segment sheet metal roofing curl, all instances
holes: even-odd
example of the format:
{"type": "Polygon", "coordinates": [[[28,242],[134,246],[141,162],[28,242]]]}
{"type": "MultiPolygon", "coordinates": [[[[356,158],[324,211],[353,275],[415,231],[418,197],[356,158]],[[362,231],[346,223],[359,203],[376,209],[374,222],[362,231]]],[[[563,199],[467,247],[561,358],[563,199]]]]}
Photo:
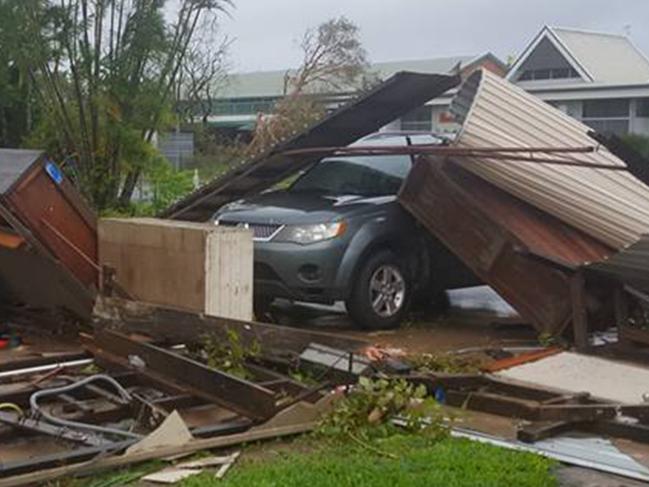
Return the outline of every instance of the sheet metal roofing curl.
{"type": "MultiPolygon", "coordinates": [[[[460,165],[504,190],[574,226],[602,242],[619,249],[635,242],[644,234],[649,232],[649,188],[626,171],[546,164],[527,164],[484,158],[463,160],[460,165]]],[[[473,148],[486,147],[569,147],[598,146],[589,135],[590,128],[508,82],[484,70],[479,70],[472,74],[465,82],[451,104],[451,111],[463,126],[455,143],[459,147],[473,148]]],[[[573,155],[575,159],[591,163],[625,167],[625,163],[601,146],[595,152],[573,155]]],[[[546,157],[566,158],[550,155],[546,157]]]]}

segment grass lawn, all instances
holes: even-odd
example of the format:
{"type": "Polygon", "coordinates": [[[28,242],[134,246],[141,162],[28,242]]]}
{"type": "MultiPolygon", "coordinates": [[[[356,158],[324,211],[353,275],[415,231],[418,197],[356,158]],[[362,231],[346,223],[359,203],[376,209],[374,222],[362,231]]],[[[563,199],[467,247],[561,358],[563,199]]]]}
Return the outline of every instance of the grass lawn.
{"type": "Polygon", "coordinates": [[[466,440],[448,438],[434,444],[421,437],[408,435],[392,437],[372,444],[388,454],[383,456],[352,444],[340,444],[321,446],[311,440],[308,447],[274,449],[273,445],[260,445],[261,455],[244,453],[241,460],[228,473],[224,480],[216,480],[210,472],[185,480],[181,485],[185,487],[276,487],[365,486],[380,487],[411,486],[442,487],[494,487],[498,486],[535,487],[557,486],[553,472],[554,462],[532,454],[511,451],[466,440]]]}

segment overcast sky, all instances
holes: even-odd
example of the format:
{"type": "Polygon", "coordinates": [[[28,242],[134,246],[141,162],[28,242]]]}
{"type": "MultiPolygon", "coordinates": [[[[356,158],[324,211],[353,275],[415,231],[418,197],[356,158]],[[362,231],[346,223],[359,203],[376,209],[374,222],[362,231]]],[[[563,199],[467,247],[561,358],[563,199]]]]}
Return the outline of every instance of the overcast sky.
{"type": "Polygon", "coordinates": [[[508,56],[518,54],[544,24],[620,33],[630,32],[631,38],[645,53],[649,55],[649,0],[233,0],[236,4],[229,17],[223,19],[223,31],[234,40],[231,51],[231,63],[233,71],[248,71],[285,68],[297,65],[300,59],[297,43],[305,29],[337,16],[345,15],[360,27],[362,39],[371,61],[388,61],[474,54],[491,51],[506,61],[508,56]]]}

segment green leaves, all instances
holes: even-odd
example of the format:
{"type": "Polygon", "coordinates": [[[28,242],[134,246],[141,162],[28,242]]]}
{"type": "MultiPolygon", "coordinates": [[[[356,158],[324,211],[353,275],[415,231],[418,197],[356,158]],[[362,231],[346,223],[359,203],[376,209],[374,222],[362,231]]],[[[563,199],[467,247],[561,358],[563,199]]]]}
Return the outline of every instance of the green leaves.
{"type": "Polygon", "coordinates": [[[365,377],[360,377],[359,381],[349,394],[339,400],[334,409],[322,422],[318,432],[326,436],[339,436],[352,435],[367,438],[386,437],[403,430],[422,433],[434,437],[443,437],[447,431],[442,410],[433,398],[428,397],[426,388],[422,385],[416,386],[403,379],[372,379],[365,377]],[[391,421],[398,418],[404,425],[400,428],[395,427],[391,421]]]}
{"type": "Polygon", "coordinates": [[[206,335],[202,337],[201,342],[190,350],[191,354],[196,358],[211,367],[228,373],[244,379],[252,379],[245,365],[247,360],[259,356],[261,352],[260,344],[255,340],[251,344],[247,345],[242,342],[238,332],[228,327],[226,331],[228,341],[224,341],[220,338],[214,335],[206,335]]]}
{"type": "MultiPolygon", "coordinates": [[[[204,29],[216,28],[215,16],[230,4],[229,0],[181,0],[177,2],[162,0],[133,1],[124,0],[11,0],[19,17],[11,22],[22,27],[27,42],[22,43],[29,55],[22,56],[29,61],[28,70],[41,116],[29,139],[30,145],[48,149],[57,158],[70,161],[75,170],[78,186],[99,210],[116,207],[127,208],[139,180],[145,175],[154,188],[153,209],[176,198],[189,189],[186,175],[174,171],[160,163],[158,154],[152,142],[154,134],[167,130],[173,123],[173,94],[178,75],[191,41],[204,29]]],[[[6,3],[0,3],[0,41],[3,33],[2,8],[6,3]]],[[[0,92],[10,93],[2,88],[2,71],[0,67],[0,92]]],[[[2,114],[0,109],[0,138],[2,114]]]]}

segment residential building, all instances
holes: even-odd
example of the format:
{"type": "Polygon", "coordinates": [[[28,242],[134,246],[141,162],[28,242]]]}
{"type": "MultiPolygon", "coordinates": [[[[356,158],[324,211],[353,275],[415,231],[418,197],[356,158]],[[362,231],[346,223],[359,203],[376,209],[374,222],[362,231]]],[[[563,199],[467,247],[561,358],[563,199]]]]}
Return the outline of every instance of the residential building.
{"type": "Polygon", "coordinates": [[[545,26],[532,40],[513,64],[507,75],[507,79],[590,126],[599,132],[620,134],[633,133],[649,135],[649,60],[626,36],[575,29],[550,27],[545,26]]]}
{"type": "MultiPolygon", "coordinates": [[[[371,70],[380,79],[386,79],[398,71],[411,71],[427,73],[458,73],[464,76],[481,67],[489,69],[575,118],[584,122],[599,132],[619,134],[635,133],[649,136],[649,59],[624,35],[588,31],[579,29],[550,27],[545,26],[529,43],[509,68],[492,53],[406,61],[375,63],[371,70]]],[[[230,134],[252,130],[260,113],[270,113],[275,103],[284,96],[287,70],[234,74],[215,102],[213,113],[207,118],[210,124],[230,134]]],[[[455,132],[459,128],[447,110],[455,90],[451,91],[386,126],[383,130],[455,132]]],[[[351,87],[337,92],[318,91],[318,95],[329,109],[333,109],[355,96],[356,88],[351,87]]],[[[174,161],[185,160],[188,154],[176,146],[180,141],[177,135],[169,139],[164,151],[174,156],[174,161]]],[[[184,148],[189,147],[188,141],[183,139],[184,148]]]]}
{"type": "MultiPolygon", "coordinates": [[[[208,118],[210,123],[218,127],[248,130],[253,128],[259,113],[267,113],[271,111],[275,103],[284,96],[287,70],[278,70],[238,74],[233,75],[215,103],[214,114],[208,118]]],[[[507,73],[506,65],[490,52],[479,55],[446,57],[431,59],[374,63],[369,71],[379,79],[386,79],[400,71],[412,71],[426,73],[458,73],[465,75],[482,66],[503,76],[507,73]]],[[[391,129],[431,131],[434,127],[432,122],[445,110],[433,105],[426,105],[390,125],[391,129]]],[[[337,92],[317,92],[316,96],[320,97],[329,109],[334,109],[354,96],[357,88],[351,88],[337,92]]],[[[451,97],[448,97],[442,107],[447,107],[451,97]]]]}

